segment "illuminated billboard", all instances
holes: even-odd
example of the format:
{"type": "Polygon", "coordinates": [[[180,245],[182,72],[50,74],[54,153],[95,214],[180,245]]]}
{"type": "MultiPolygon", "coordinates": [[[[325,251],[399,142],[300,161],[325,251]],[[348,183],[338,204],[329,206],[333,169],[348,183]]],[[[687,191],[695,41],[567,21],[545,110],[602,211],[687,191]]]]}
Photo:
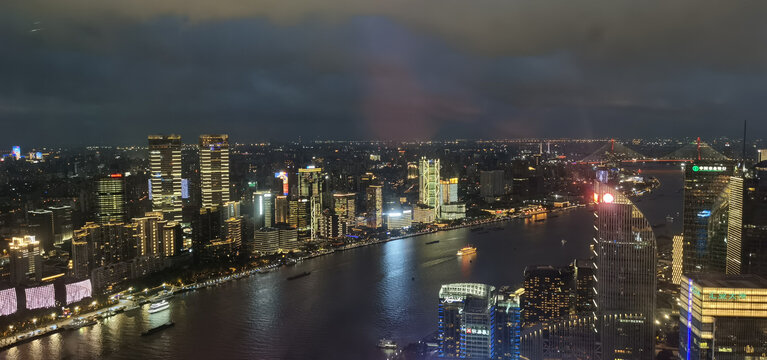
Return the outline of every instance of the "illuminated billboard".
{"type": "Polygon", "coordinates": [[[284,171],[280,171],[282,172],[276,172],[275,174],[275,178],[278,178],[282,180],[283,184],[283,195],[288,195],[289,191],[288,176],[286,172],[284,171]]]}
{"type": "Polygon", "coordinates": [[[25,289],[26,307],[29,310],[54,307],[55,305],[55,295],[54,284],[25,289]]]}
{"type": "Polygon", "coordinates": [[[70,284],[65,284],[66,294],[66,305],[82,300],[84,298],[90,297],[92,293],[91,281],[89,279],[78,282],[70,284]]]}
{"type": "Polygon", "coordinates": [[[9,289],[0,290],[0,316],[10,315],[17,311],[17,301],[16,292],[14,288],[9,289]]]}
{"type": "Polygon", "coordinates": [[[13,146],[12,149],[12,154],[17,160],[20,159],[21,155],[21,150],[20,146],[13,146]]]}

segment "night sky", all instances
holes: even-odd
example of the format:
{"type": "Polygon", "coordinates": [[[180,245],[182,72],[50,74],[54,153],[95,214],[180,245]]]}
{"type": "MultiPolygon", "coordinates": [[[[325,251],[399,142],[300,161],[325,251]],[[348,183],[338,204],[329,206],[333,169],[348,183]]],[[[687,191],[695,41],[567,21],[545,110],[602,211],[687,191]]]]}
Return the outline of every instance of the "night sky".
{"type": "Polygon", "coordinates": [[[767,1],[675,1],[415,0],[1,0],[0,9],[0,145],[144,144],[148,133],[179,133],[191,144],[200,133],[230,133],[234,141],[277,141],[302,139],[414,139],[550,137],[740,136],[743,119],[750,121],[753,137],[765,137],[767,122],[767,1]]]}

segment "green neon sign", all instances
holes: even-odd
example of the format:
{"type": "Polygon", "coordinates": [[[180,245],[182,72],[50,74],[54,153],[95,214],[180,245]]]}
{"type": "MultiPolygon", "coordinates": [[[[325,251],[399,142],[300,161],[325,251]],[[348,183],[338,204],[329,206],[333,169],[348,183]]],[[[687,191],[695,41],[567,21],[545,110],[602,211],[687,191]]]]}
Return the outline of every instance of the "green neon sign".
{"type": "Polygon", "coordinates": [[[701,166],[695,165],[691,168],[693,172],[722,172],[727,170],[726,166],[701,166]]]}
{"type": "Polygon", "coordinates": [[[703,296],[706,300],[726,301],[731,300],[743,300],[747,299],[747,295],[744,293],[710,293],[706,294],[702,293],[697,289],[693,289],[693,295],[703,296]]]}

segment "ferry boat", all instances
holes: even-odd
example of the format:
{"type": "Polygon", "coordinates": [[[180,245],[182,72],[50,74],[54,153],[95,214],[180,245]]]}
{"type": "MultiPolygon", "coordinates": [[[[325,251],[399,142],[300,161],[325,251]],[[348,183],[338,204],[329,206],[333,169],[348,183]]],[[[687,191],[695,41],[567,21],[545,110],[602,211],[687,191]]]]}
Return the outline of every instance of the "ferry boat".
{"type": "Polygon", "coordinates": [[[165,310],[169,309],[169,302],[165,300],[161,300],[160,302],[156,302],[151,304],[148,310],[150,314],[159,312],[165,310]]]}
{"type": "Polygon", "coordinates": [[[475,247],[467,246],[461,249],[457,252],[457,256],[467,255],[474,254],[476,253],[476,249],[475,247]]]}
{"type": "Polygon", "coordinates": [[[310,272],[303,272],[303,273],[296,275],[288,277],[287,280],[293,280],[310,275],[312,273],[310,272]]]}
{"type": "Polygon", "coordinates": [[[146,331],[141,334],[143,336],[148,336],[160,331],[174,326],[175,324],[173,321],[166,323],[150,329],[146,331]]]}
{"type": "Polygon", "coordinates": [[[379,341],[377,346],[380,348],[385,349],[395,349],[397,348],[397,344],[393,341],[389,339],[384,338],[379,341]]]}

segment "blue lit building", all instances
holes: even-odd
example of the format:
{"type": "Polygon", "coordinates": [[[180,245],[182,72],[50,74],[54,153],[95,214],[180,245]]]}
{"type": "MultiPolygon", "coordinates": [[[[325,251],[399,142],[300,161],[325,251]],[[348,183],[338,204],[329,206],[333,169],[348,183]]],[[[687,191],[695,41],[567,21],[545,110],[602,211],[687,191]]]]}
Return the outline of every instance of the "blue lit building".
{"type": "Polygon", "coordinates": [[[519,297],[515,293],[504,290],[496,292],[494,287],[489,285],[472,283],[457,283],[442,286],[440,293],[438,329],[439,356],[446,358],[519,359],[520,324],[519,297]]]}

